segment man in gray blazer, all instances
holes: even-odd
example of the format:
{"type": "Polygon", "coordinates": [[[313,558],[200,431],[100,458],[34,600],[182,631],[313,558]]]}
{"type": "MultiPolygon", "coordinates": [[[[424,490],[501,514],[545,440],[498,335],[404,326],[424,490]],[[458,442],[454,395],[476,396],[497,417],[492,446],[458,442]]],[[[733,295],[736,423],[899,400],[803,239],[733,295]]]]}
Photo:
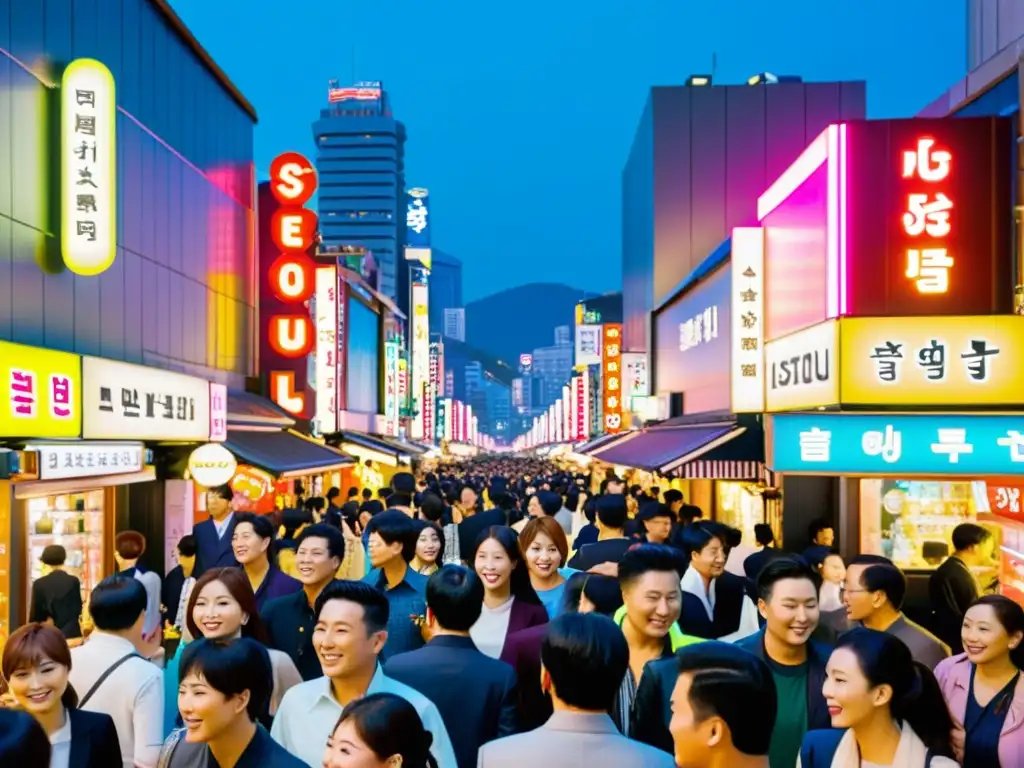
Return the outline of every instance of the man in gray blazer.
{"type": "Polygon", "coordinates": [[[622,768],[627,765],[648,768],[675,768],[673,756],[654,748],[631,740],[619,734],[609,713],[625,676],[629,659],[628,647],[621,631],[610,618],[597,614],[565,614],[551,622],[541,650],[543,690],[551,697],[554,713],[544,725],[532,731],[495,740],[481,747],[478,754],[478,768],[519,768],[532,765],[585,766],[589,768],[622,768]]]}

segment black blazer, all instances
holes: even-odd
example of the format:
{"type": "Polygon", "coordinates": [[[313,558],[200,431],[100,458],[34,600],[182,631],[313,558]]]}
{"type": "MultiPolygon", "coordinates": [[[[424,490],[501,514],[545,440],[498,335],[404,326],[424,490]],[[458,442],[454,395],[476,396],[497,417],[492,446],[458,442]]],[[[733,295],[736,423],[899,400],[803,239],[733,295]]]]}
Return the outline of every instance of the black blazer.
{"type": "Polygon", "coordinates": [[[393,656],[384,665],[385,675],[416,689],[437,706],[452,742],[459,768],[476,768],[478,750],[484,743],[516,733],[516,674],[510,665],[482,654],[470,638],[441,635],[422,648],[393,656]]]}
{"type": "Polygon", "coordinates": [[[71,727],[71,744],[69,768],[106,768],[120,766],[122,762],[120,747],[114,722],[109,715],[76,709],[68,711],[71,727]]]}
{"type": "Polygon", "coordinates": [[[62,570],[56,570],[33,582],[29,621],[42,623],[52,619],[54,626],[62,631],[66,638],[80,638],[81,634],[79,622],[83,607],[80,580],[62,570]]]}
{"type": "Polygon", "coordinates": [[[946,559],[929,578],[929,593],[930,603],[934,611],[933,630],[938,637],[949,646],[954,655],[963,652],[961,633],[963,619],[967,609],[980,596],[976,580],[966,565],[959,558],[950,556],[946,559]]]}
{"type": "Polygon", "coordinates": [[[206,570],[221,567],[237,567],[238,563],[234,556],[231,544],[234,528],[236,524],[234,515],[223,537],[218,538],[215,524],[211,518],[200,522],[194,526],[193,531],[197,546],[196,560],[193,572],[193,576],[198,579],[206,570]]]}

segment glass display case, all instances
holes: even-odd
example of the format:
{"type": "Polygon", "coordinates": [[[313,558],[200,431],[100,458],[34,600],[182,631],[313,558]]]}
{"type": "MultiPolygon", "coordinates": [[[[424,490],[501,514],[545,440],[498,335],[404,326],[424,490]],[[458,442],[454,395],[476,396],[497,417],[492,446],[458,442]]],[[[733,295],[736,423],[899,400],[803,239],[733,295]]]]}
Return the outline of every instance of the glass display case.
{"type": "Polygon", "coordinates": [[[44,575],[44,565],[39,561],[46,546],[56,544],[63,546],[68,554],[64,570],[81,581],[83,604],[87,606],[92,589],[103,577],[104,550],[106,539],[104,516],[104,491],[98,490],[78,493],[30,498],[24,502],[26,510],[27,560],[29,571],[26,605],[31,605],[31,588],[34,581],[44,575]]]}

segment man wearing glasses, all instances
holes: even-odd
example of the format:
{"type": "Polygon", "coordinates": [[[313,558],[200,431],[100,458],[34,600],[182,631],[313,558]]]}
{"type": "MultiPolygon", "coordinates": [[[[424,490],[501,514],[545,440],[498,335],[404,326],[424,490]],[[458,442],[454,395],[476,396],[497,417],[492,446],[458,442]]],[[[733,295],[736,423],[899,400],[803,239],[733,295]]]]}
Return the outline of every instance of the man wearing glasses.
{"type": "Polygon", "coordinates": [[[229,485],[225,485],[209,490],[206,496],[209,519],[200,522],[194,526],[193,532],[196,542],[196,558],[193,574],[198,580],[206,570],[219,567],[235,567],[239,565],[233,553],[232,540],[235,525],[234,512],[232,505],[233,491],[229,485]]]}

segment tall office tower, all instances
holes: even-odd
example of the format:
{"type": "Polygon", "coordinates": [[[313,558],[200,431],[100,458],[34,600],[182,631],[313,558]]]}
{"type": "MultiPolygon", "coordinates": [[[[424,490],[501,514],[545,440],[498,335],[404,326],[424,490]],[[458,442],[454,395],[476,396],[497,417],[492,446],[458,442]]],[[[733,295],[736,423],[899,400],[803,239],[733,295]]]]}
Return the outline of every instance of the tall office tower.
{"type": "Polygon", "coordinates": [[[565,344],[538,348],[533,351],[532,372],[534,379],[538,379],[542,382],[539,400],[533,400],[530,405],[535,408],[546,408],[561,396],[563,385],[569,381],[572,374],[574,350],[571,344],[565,344]]]}
{"type": "Polygon", "coordinates": [[[317,149],[316,164],[319,177],[318,204],[319,223],[324,246],[359,246],[370,252],[378,270],[378,290],[393,299],[398,300],[398,270],[405,267],[402,251],[405,238],[405,201],[404,148],[406,133],[404,125],[393,117],[388,97],[380,82],[358,82],[352,87],[339,87],[332,81],[328,93],[328,103],[312,126],[317,149]]]}
{"type": "Polygon", "coordinates": [[[554,340],[555,346],[563,346],[571,344],[571,333],[570,326],[565,325],[556,327],[554,333],[554,340]]]}
{"type": "Polygon", "coordinates": [[[444,319],[443,334],[445,337],[454,339],[461,342],[465,342],[465,309],[460,307],[455,308],[445,308],[443,314],[444,319]]]}
{"type": "Polygon", "coordinates": [[[462,263],[457,257],[432,248],[432,262],[429,283],[429,313],[431,333],[443,333],[445,326],[445,309],[463,307],[462,290],[462,263]]]}
{"type": "Polygon", "coordinates": [[[810,141],[831,123],[866,117],[866,85],[864,81],[810,83],[794,82],[800,79],[759,76],[744,85],[713,85],[709,77],[695,77],[686,85],[651,88],[622,176],[622,256],[624,347],[626,351],[648,351],[648,314],[716,248],[729,237],[733,227],[755,225],[757,197],[798,157],[810,141]]]}

